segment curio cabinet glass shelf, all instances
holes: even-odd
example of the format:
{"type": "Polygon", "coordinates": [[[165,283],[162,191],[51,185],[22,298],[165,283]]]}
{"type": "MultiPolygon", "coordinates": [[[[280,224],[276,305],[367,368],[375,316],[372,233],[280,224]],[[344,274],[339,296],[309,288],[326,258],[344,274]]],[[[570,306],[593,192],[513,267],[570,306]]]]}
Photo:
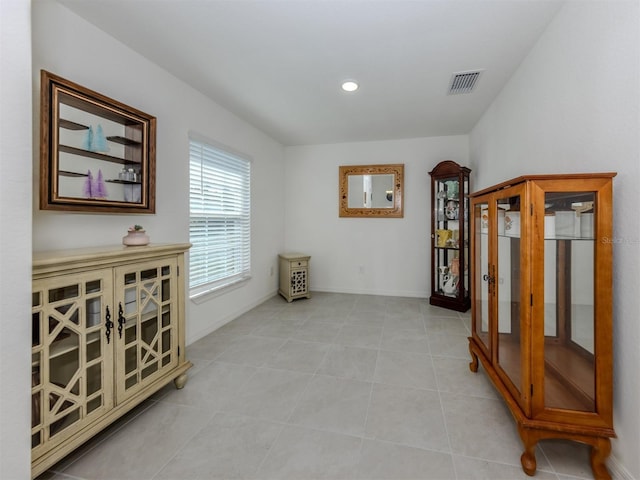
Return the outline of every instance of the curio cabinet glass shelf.
{"type": "Polygon", "coordinates": [[[469,218],[468,211],[469,178],[470,170],[450,160],[439,163],[430,173],[431,179],[431,200],[432,210],[431,233],[431,286],[430,304],[464,312],[470,308],[469,243],[469,218]]]}
{"type": "Polygon", "coordinates": [[[591,445],[591,465],[595,479],[610,479],[605,463],[610,451],[610,438],[614,436],[612,406],[612,188],[614,173],[594,174],[538,175],[520,177],[470,195],[472,224],[471,248],[472,334],[469,340],[472,371],[477,372],[479,361],[514,415],[524,448],[521,463],[526,474],[533,475],[536,469],[535,447],[539,440],[561,438],[591,445]]]}

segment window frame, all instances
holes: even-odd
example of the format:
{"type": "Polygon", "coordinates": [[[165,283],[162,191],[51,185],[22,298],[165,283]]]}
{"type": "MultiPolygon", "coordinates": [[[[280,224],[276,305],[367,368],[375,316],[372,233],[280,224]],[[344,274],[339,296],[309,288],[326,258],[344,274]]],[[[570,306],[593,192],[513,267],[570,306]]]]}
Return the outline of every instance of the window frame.
{"type": "Polygon", "coordinates": [[[251,278],[251,182],[252,158],[194,132],[189,132],[188,139],[189,165],[189,239],[193,246],[189,253],[189,265],[188,290],[190,299],[197,303],[239,287],[251,278]],[[231,248],[239,252],[231,257],[227,256],[214,258],[219,270],[229,270],[222,274],[200,272],[201,268],[196,263],[208,262],[215,253],[211,253],[212,247],[229,249],[225,239],[204,243],[209,248],[204,254],[197,251],[203,246],[197,235],[217,234],[228,235],[234,240],[231,248]],[[202,184],[204,176],[210,180],[209,185],[214,185],[229,195],[206,195],[202,187],[199,192],[194,192],[194,176],[202,184]],[[218,225],[194,228],[194,218],[218,221],[218,225]],[[202,216],[198,215],[194,206],[195,197],[201,204],[209,203],[210,212],[203,211],[202,216]],[[195,275],[201,273],[205,275],[204,281],[193,284],[195,275]],[[226,263],[227,258],[232,258],[235,264],[229,267],[226,263]],[[200,164],[200,172],[194,172],[194,165],[200,164]],[[203,169],[206,162],[209,169],[207,175],[203,169]],[[199,149],[199,155],[193,155],[199,149]]]}

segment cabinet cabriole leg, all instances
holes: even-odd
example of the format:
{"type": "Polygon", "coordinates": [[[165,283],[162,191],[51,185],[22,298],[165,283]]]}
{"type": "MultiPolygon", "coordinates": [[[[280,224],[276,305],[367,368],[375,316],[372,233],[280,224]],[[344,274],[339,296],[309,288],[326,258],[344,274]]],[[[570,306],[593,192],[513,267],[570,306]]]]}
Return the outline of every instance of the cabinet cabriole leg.
{"type": "Polygon", "coordinates": [[[611,443],[609,438],[598,438],[592,446],[590,456],[590,461],[595,480],[611,480],[611,477],[606,466],[606,460],[610,453],[611,449],[611,443]]]}
{"type": "Polygon", "coordinates": [[[476,373],[478,370],[478,358],[474,351],[473,351],[471,343],[469,343],[469,350],[472,361],[469,363],[469,367],[472,372],[476,373]]]}
{"type": "MultiPolygon", "coordinates": [[[[521,463],[523,470],[527,475],[531,476],[535,475],[537,465],[535,456],[535,452],[529,449],[525,449],[525,450],[521,456],[521,463]]],[[[535,448],[531,449],[535,451],[535,448]]]]}
{"type": "Polygon", "coordinates": [[[531,476],[535,475],[537,464],[535,454],[535,450],[538,440],[535,435],[530,435],[528,430],[518,424],[518,431],[525,449],[521,457],[521,463],[523,470],[527,475],[531,476]]]}
{"type": "Polygon", "coordinates": [[[180,375],[174,379],[174,384],[177,390],[178,389],[182,389],[185,385],[188,379],[188,377],[186,373],[180,375]]]}

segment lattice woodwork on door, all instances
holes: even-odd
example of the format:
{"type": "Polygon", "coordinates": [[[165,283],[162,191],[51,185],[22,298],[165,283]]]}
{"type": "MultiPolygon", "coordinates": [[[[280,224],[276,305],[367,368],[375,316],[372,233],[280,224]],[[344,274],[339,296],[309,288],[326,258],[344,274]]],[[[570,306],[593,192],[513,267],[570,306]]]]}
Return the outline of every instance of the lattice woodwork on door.
{"type": "Polygon", "coordinates": [[[104,302],[105,288],[102,281],[86,276],[79,278],[75,276],[54,286],[35,288],[32,297],[32,442],[34,452],[46,441],[62,440],[84,423],[90,421],[111,403],[111,397],[104,387],[107,382],[105,368],[106,344],[106,336],[102,334],[106,314],[104,302]]]}
{"type": "Polygon", "coordinates": [[[299,294],[303,294],[307,292],[307,269],[301,270],[295,270],[291,272],[291,290],[290,294],[293,296],[299,294]]]}
{"type": "MultiPolygon", "coordinates": [[[[134,392],[142,385],[157,377],[163,369],[173,367],[177,362],[177,352],[173,346],[177,340],[175,336],[175,312],[173,311],[176,293],[171,277],[175,264],[167,264],[124,274],[124,307],[120,301],[119,308],[123,308],[124,330],[124,392],[134,392]]],[[[122,318],[119,310],[118,317],[122,318]]]]}

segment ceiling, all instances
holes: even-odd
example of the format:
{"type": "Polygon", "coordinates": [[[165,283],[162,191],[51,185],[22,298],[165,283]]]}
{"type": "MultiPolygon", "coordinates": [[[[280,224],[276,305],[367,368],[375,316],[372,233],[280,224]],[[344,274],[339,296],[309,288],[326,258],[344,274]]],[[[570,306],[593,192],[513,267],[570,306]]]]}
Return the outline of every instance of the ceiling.
{"type": "Polygon", "coordinates": [[[57,0],[65,6],[285,145],[299,145],[467,134],[505,84],[563,3],[557,0],[152,0],[57,0]],[[474,90],[470,94],[447,95],[453,73],[483,69],[474,90]],[[345,93],[339,87],[344,79],[355,79],[361,86],[355,93],[345,93]]]}

